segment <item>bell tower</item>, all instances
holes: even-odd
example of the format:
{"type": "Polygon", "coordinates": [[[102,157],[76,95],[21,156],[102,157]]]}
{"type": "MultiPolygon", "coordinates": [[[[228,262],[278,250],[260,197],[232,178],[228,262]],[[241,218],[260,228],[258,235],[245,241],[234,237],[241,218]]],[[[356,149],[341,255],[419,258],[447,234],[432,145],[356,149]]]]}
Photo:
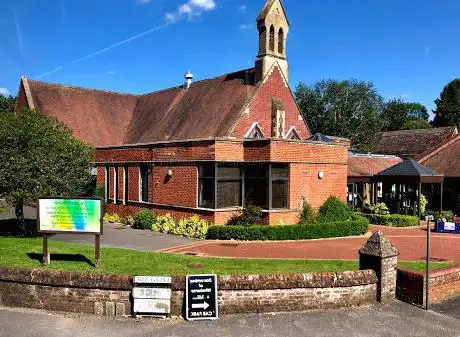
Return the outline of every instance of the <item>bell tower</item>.
{"type": "Polygon", "coordinates": [[[288,82],[289,78],[289,70],[286,53],[286,43],[289,30],[289,22],[284,8],[282,4],[281,0],[267,0],[257,18],[257,25],[259,33],[259,51],[256,62],[256,72],[255,79],[257,83],[264,79],[274,64],[278,64],[279,68],[288,82]]]}

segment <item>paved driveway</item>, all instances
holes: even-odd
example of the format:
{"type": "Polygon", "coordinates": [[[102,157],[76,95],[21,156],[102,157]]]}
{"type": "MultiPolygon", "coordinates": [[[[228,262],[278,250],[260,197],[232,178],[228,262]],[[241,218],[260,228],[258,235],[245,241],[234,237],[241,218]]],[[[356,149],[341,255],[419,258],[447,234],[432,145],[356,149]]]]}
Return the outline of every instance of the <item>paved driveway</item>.
{"type": "Polygon", "coordinates": [[[0,309],[0,336],[33,337],[92,337],[97,336],[112,337],[116,336],[131,337],[157,336],[166,337],[203,337],[214,336],[227,337],[231,336],[238,337],[301,337],[310,336],[333,337],[380,337],[432,336],[437,337],[460,337],[460,320],[430,312],[398,302],[390,306],[361,308],[338,311],[328,311],[267,315],[249,314],[251,315],[225,316],[214,322],[198,322],[192,323],[177,319],[163,321],[144,319],[137,321],[130,319],[112,319],[96,318],[92,316],[64,316],[33,311],[28,311],[5,309],[0,309]]]}
{"type": "MultiPolygon", "coordinates": [[[[358,259],[358,251],[365,243],[367,239],[363,237],[357,238],[347,238],[286,242],[239,242],[211,241],[198,243],[194,246],[171,248],[168,252],[181,254],[186,253],[193,253],[206,256],[227,257],[275,258],[318,259],[358,259]]],[[[382,231],[400,251],[400,260],[408,261],[424,260],[426,255],[426,230],[419,228],[392,228],[377,226],[372,226],[372,231],[382,231]]],[[[434,261],[452,261],[460,263],[460,235],[432,233],[432,242],[431,256],[434,261]]]]}
{"type": "Polygon", "coordinates": [[[432,305],[431,309],[441,314],[447,315],[456,318],[460,320],[460,297],[458,297],[439,304],[432,305]]]}
{"type": "MultiPolygon", "coordinates": [[[[104,228],[104,233],[101,238],[102,246],[107,247],[125,248],[148,251],[154,251],[196,243],[199,241],[180,237],[147,231],[135,230],[125,226],[121,225],[105,223],[104,228]]],[[[57,235],[52,238],[55,240],[69,242],[94,244],[94,236],[90,235],[57,235]]],[[[27,219],[36,219],[36,208],[25,207],[24,213],[27,219]]],[[[8,209],[6,213],[1,215],[0,219],[11,219],[15,217],[13,209],[8,209]]]]}

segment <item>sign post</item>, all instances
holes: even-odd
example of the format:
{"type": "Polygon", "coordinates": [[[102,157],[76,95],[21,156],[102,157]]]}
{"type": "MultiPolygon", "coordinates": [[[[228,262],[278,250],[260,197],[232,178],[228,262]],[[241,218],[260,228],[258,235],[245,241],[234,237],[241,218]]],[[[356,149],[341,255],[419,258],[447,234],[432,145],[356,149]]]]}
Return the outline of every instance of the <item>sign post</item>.
{"type": "Polygon", "coordinates": [[[430,306],[430,252],[431,242],[430,244],[431,238],[431,227],[430,222],[431,218],[432,217],[428,216],[426,217],[427,223],[427,238],[426,247],[427,251],[426,256],[426,294],[425,296],[426,306],[425,310],[429,310],[430,306]]]}
{"type": "Polygon", "coordinates": [[[103,227],[102,200],[98,198],[81,198],[77,199],[55,198],[45,198],[38,201],[38,232],[43,234],[43,264],[48,265],[50,262],[50,255],[48,243],[49,237],[54,234],[88,234],[95,235],[95,267],[99,267],[101,262],[100,237],[103,232],[103,227]]]}
{"type": "Polygon", "coordinates": [[[217,275],[189,275],[186,279],[186,319],[190,321],[199,320],[214,320],[218,319],[218,305],[217,282],[217,275]]]}

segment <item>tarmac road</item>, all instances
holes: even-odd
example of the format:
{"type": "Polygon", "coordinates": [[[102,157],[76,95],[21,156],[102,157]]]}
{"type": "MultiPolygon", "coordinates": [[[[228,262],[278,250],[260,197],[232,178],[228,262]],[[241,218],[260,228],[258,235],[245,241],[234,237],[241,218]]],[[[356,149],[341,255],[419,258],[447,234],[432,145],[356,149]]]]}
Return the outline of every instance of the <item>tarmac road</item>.
{"type": "Polygon", "coordinates": [[[343,310],[337,311],[296,313],[269,315],[243,315],[225,316],[214,322],[186,322],[181,319],[163,320],[139,319],[141,320],[97,318],[93,316],[66,316],[36,311],[0,308],[0,336],[29,337],[93,337],[98,336],[111,337],[115,336],[132,337],[154,336],[159,337],[204,337],[213,336],[226,337],[230,336],[247,337],[304,337],[308,336],[323,337],[373,337],[377,336],[394,337],[419,336],[460,337],[460,320],[432,312],[426,312],[422,309],[399,302],[390,305],[343,310]]]}

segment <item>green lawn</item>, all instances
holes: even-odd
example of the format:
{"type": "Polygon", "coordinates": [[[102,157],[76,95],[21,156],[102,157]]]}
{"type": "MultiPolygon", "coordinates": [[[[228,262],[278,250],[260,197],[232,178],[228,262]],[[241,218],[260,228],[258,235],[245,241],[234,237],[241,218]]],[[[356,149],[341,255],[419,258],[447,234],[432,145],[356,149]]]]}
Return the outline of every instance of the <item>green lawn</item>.
{"type": "MultiPolygon", "coordinates": [[[[133,250],[106,248],[102,249],[102,267],[96,270],[92,265],[94,258],[94,247],[88,245],[64,243],[53,241],[49,241],[51,256],[51,264],[47,267],[41,266],[42,250],[42,240],[38,238],[24,238],[0,237],[0,267],[46,268],[50,270],[86,272],[95,272],[107,274],[146,275],[161,275],[182,276],[188,274],[214,273],[222,275],[235,274],[239,275],[258,274],[302,273],[315,272],[339,272],[359,269],[357,261],[311,260],[262,260],[205,258],[135,251],[133,250]]],[[[399,266],[420,272],[424,270],[424,263],[403,263],[399,266]]],[[[449,267],[449,263],[435,263],[432,268],[440,268],[449,267]]]]}

